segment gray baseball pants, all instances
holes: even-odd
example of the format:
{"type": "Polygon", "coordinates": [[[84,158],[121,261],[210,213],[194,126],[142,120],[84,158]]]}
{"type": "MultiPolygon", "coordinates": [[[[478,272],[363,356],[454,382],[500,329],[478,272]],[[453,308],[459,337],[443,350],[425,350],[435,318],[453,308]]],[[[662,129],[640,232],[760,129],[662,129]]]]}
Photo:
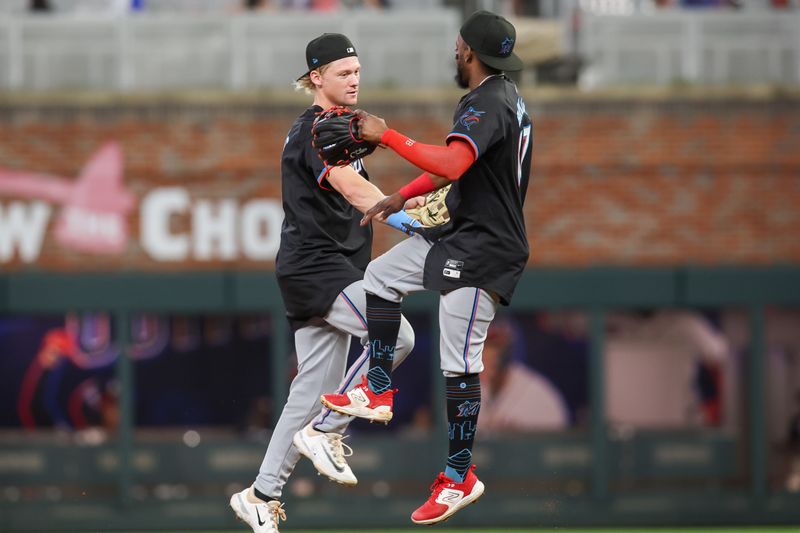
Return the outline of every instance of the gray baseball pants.
{"type": "MultiPolygon", "coordinates": [[[[455,376],[478,373],[483,370],[482,354],[488,328],[495,315],[497,305],[493,297],[485,290],[472,287],[464,287],[447,292],[440,297],[439,310],[440,344],[440,366],[445,376],[455,376]]],[[[404,240],[370,263],[365,273],[364,290],[390,301],[399,302],[408,294],[425,290],[423,286],[423,276],[426,256],[432,245],[419,235],[404,240]]]]}
{"type": "MultiPolygon", "coordinates": [[[[274,430],[254,485],[262,493],[272,498],[280,499],[283,487],[294,469],[300,457],[292,442],[294,434],[313,420],[315,429],[325,432],[343,433],[353,417],[342,415],[326,409],[320,410],[320,396],[331,391],[342,393],[359,383],[362,375],[369,369],[368,337],[366,323],[366,299],[362,281],[356,281],[341,292],[324,318],[324,324],[306,326],[298,329],[294,334],[298,365],[298,372],[291,384],[287,401],[274,430]],[[365,348],[350,368],[345,372],[351,337],[357,336],[365,348]]],[[[399,366],[414,346],[414,332],[407,320],[402,316],[395,353],[394,366],[399,366]]]]}

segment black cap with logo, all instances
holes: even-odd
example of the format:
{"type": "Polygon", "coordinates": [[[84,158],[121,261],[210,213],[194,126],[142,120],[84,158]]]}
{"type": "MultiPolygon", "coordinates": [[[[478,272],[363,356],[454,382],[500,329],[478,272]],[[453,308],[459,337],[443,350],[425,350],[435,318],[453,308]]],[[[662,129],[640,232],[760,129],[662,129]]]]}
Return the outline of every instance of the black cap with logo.
{"type": "Polygon", "coordinates": [[[344,35],[336,33],[325,33],[309,42],[306,48],[306,58],[308,71],[297,79],[300,79],[307,75],[313,70],[339,59],[352,56],[358,56],[351,41],[344,35]]]}
{"type": "Polygon", "coordinates": [[[465,21],[460,30],[461,36],[465,43],[470,46],[484,64],[495,69],[506,71],[517,71],[523,69],[523,63],[513,52],[516,36],[515,28],[507,19],[490,12],[482,10],[474,13],[465,21]]]}

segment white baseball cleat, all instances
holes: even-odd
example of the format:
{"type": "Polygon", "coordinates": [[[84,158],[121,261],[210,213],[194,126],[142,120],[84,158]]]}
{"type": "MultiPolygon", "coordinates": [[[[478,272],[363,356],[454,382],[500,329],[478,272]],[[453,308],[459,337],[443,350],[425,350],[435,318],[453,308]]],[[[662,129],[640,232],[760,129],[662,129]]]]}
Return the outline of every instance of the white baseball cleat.
{"type": "Polygon", "coordinates": [[[351,448],[342,442],[343,436],[335,433],[324,433],[314,430],[311,423],[294,434],[293,443],[300,453],[311,460],[318,472],[324,475],[333,481],[347,485],[357,485],[357,479],[344,458],[351,456],[353,452],[351,448]]]}
{"type": "Polygon", "coordinates": [[[254,533],[279,533],[279,520],[286,520],[286,515],[282,503],[275,501],[265,502],[255,497],[252,491],[252,487],[248,487],[242,491],[231,496],[230,501],[230,506],[238,518],[248,524],[252,529],[254,533]]]}

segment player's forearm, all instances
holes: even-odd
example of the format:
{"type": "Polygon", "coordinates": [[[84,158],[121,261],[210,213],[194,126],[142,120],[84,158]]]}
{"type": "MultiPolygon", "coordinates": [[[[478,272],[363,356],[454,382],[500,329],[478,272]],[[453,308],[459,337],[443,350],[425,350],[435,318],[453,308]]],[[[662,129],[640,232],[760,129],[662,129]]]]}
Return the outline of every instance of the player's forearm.
{"type": "Polygon", "coordinates": [[[451,180],[445,177],[433,175],[431,178],[434,185],[434,190],[437,190],[451,184],[451,180]]]}
{"type": "Polygon", "coordinates": [[[446,178],[451,181],[458,180],[475,160],[475,154],[466,142],[456,141],[452,142],[446,146],[441,146],[419,143],[392,129],[388,129],[382,134],[381,143],[387,146],[404,158],[422,170],[446,178]]]}
{"type": "MultiPolygon", "coordinates": [[[[350,172],[345,166],[340,169],[334,169],[328,179],[332,186],[354,207],[362,213],[366,213],[370,208],[377,204],[385,198],[384,194],[373,184],[354,172],[350,172]]],[[[410,229],[419,225],[417,221],[401,210],[379,221],[405,233],[409,233],[410,229]]]]}
{"type": "Polygon", "coordinates": [[[343,183],[331,182],[334,186],[350,204],[362,213],[364,213],[371,207],[383,199],[385,195],[374,185],[359,176],[359,177],[351,180],[347,180],[343,183]]]}
{"type": "MultiPolygon", "coordinates": [[[[356,191],[349,197],[345,196],[351,204],[362,213],[366,213],[367,210],[375,205],[385,197],[378,188],[366,180],[361,180],[367,186],[355,187],[356,191]]],[[[401,210],[390,215],[384,219],[375,219],[408,235],[414,228],[419,226],[419,222],[410,216],[405,211],[401,210]]]]}
{"type": "Polygon", "coordinates": [[[451,183],[449,179],[443,177],[430,175],[427,171],[419,176],[401,188],[398,192],[403,198],[407,200],[414,197],[423,196],[431,192],[439,189],[451,183]]]}

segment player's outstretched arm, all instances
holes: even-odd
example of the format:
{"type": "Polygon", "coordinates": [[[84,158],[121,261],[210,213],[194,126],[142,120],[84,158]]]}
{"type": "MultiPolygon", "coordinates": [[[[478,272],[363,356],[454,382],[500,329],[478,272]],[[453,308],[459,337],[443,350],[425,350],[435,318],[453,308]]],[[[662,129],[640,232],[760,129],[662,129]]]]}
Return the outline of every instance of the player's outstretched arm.
{"type": "Polygon", "coordinates": [[[385,196],[375,185],[365,179],[349,165],[331,168],[326,178],[328,182],[338,192],[354,207],[363,213],[370,207],[385,196]]]}
{"type": "MultiPolygon", "coordinates": [[[[365,179],[350,166],[332,167],[327,176],[327,181],[352,205],[362,213],[366,213],[368,209],[384,200],[385,196],[375,185],[365,179]]],[[[409,228],[418,227],[420,223],[404,212],[389,213],[385,216],[378,216],[377,220],[406,233],[411,233],[409,228]]],[[[362,219],[362,226],[366,224],[362,219]]]]}
{"type": "Polygon", "coordinates": [[[425,195],[425,194],[446,186],[450,183],[449,179],[438,176],[432,176],[426,172],[424,173],[392,195],[386,197],[368,209],[361,221],[361,225],[367,225],[374,217],[380,220],[393,214],[401,211],[405,206],[406,201],[412,198],[425,195]]]}
{"type": "Polygon", "coordinates": [[[389,147],[399,155],[421,169],[429,173],[446,178],[451,181],[458,180],[476,159],[476,155],[472,147],[468,142],[455,138],[450,141],[448,145],[442,146],[420,143],[392,129],[387,129],[381,137],[381,143],[389,147]]]}
{"type": "Polygon", "coordinates": [[[418,142],[388,127],[383,119],[360,110],[356,110],[359,120],[357,124],[359,136],[363,139],[374,144],[378,143],[387,146],[404,158],[421,169],[432,174],[444,177],[452,181],[459,179],[478,157],[472,146],[467,141],[453,139],[445,146],[432,145],[418,142]]]}

